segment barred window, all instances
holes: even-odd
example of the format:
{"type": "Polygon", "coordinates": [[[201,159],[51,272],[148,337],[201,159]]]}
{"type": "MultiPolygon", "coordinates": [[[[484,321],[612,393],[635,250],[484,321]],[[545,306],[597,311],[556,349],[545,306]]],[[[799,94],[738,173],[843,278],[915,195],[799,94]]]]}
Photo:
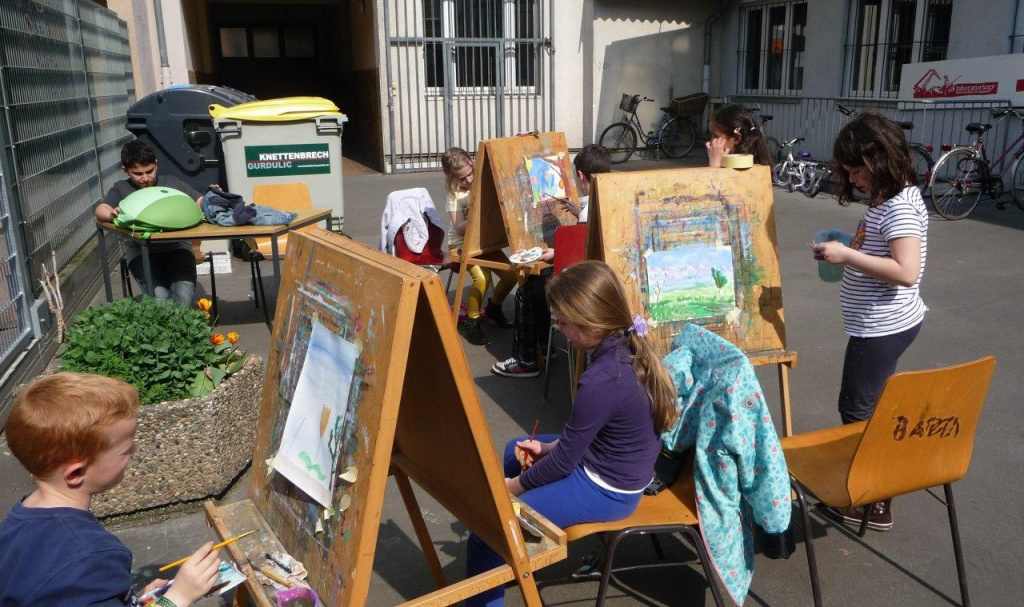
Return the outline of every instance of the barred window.
{"type": "Polygon", "coordinates": [[[791,94],[801,92],[803,87],[804,61],[807,17],[807,2],[789,2],[785,3],[752,6],[743,8],[741,12],[741,28],[739,58],[740,72],[739,88],[743,93],[764,94],[791,94]]]}
{"type": "Polygon", "coordinates": [[[909,63],[945,60],[947,52],[952,12],[952,0],[852,0],[849,42],[846,46],[846,62],[848,73],[846,79],[847,95],[863,97],[894,97],[898,95],[903,65],[909,63]]]}
{"type": "Polygon", "coordinates": [[[539,61],[537,34],[540,30],[538,0],[424,0],[423,17],[424,36],[428,39],[424,46],[426,83],[428,87],[445,87],[448,78],[455,89],[475,89],[501,87],[536,87],[539,61]],[[445,59],[445,48],[450,55],[445,59]]]}

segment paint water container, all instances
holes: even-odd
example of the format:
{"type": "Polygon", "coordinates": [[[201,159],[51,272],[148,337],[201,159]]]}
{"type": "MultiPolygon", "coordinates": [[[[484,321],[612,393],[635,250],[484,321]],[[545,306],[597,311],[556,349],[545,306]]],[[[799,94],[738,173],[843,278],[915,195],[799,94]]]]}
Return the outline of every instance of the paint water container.
{"type": "MultiPolygon", "coordinates": [[[[819,278],[827,282],[838,282],[842,279],[845,268],[844,264],[832,264],[826,261],[819,254],[813,255],[818,262],[818,270],[819,278]]],[[[847,246],[851,243],[851,236],[838,228],[830,230],[823,230],[814,235],[813,240],[815,244],[832,241],[838,241],[847,246]]]]}
{"type": "Polygon", "coordinates": [[[342,178],[342,130],[347,118],[332,101],[318,97],[291,97],[243,103],[229,107],[211,104],[209,111],[223,147],[228,189],[251,202],[253,185],[304,182],[308,185],[314,208],[331,208],[334,224],[329,228],[339,232],[343,226],[344,212],[342,178]]]}

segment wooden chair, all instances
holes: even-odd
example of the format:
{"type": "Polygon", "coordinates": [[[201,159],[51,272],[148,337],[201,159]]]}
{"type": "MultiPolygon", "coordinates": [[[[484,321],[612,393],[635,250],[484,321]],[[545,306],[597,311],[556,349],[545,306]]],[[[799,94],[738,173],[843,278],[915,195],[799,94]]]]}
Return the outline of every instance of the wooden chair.
{"type": "MultiPolygon", "coordinates": [[[[888,380],[876,405],[874,415],[867,421],[786,437],[781,441],[802,514],[815,605],[822,604],[809,524],[804,489],[825,505],[841,508],[866,506],[878,501],[943,484],[963,605],[970,605],[959,532],[951,484],[966,474],[972,453],[975,431],[995,365],[995,358],[990,356],[968,363],[939,369],[895,374],[888,380]]],[[[866,532],[870,508],[866,508],[859,532],[862,537],[866,532]]]]}
{"type": "MultiPolygon", "coordinates": [[[[577,224],[557,227],[554,233],[554,248],[556,252],[553,265],[553,275],[560,274],[562,270],[585,260],[585,241],[587,233],[587,224],[577,224]]],[[[543,400],[547,399],[550,378],[548,361],[550,361],[552,339],[557,329],[556,324],[552,321],[549,327],[549,333],[545,358],[545,381],[543,395],[543,400]]],[[[575,380],[574,359],[575,355],[571,342],[567,344],[566,352],[568,360],[570,383],[575,380]]]]}
{"type": "MultiPolygon", "coordinates": [[[[313,205],[307,184],[303,182],[253,185],[253,201],[255,205],[270,207],[278,210],[294,212],[313,209],[313,205]]],[[[249,249],[249,256],[254,302],[258,308],[263,301],[263,311],[266,324],[270,326],[269,310],[264,290],[260,266],[260,262],[273,256],[272,239],[268,237],[244,239],[249,249]]],[[[281,259],[286,257],[288,234],[278,237],[278,254],[281,259]]],[[[297,231],[307,231],[313,229],[316,225],[310,225],[297,231]]]]}
{"type": "Polygon", "coordinates": [[[698,525],[692,462],[692,454],[677,481],[670,487],[653,496],[644,494],[636,511],[626,519],[604,523],[586,523],[571,526],[565,529],[567,540],[571,542],[598,533],[606,533],[606,549],[603,561],[601,578],[596,605],[600,607],[604,602],[613,569],[613,559],[618,544],[627,537],[634,535],[651,535],[660,558],[665,558],[653,534],[680,532],[684,534],[695,548],[716,604],[720,606],[729,604],[722,599],[698,525]]]}

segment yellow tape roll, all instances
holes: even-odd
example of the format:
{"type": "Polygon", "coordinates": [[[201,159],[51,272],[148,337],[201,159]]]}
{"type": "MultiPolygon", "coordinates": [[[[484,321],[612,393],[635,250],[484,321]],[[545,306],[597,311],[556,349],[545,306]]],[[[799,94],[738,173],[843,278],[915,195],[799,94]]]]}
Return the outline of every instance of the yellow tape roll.
{"type": "Polygon", "coordinates": [[[722,166],[726,168],[739,169],[747,169],[753,167],[753,156],[750,154],[728,154],[723,157],[722,166]]]}

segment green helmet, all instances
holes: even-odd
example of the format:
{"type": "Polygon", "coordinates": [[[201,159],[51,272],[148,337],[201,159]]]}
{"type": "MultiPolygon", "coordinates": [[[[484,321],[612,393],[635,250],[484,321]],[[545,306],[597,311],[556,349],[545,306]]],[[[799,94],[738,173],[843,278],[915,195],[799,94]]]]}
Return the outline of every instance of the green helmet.
{"type": "Polygon", "coordinates": [[[172,188],[160,186],[153,186],[139,189],[123,199],[119,205],[119,214],[114,220],[114,225],[134,231],[144,231],[144,238],[154,232],[177,230],[190,228],[202,222],[203,213],[194,200],[184,193],[172,188]]]}

